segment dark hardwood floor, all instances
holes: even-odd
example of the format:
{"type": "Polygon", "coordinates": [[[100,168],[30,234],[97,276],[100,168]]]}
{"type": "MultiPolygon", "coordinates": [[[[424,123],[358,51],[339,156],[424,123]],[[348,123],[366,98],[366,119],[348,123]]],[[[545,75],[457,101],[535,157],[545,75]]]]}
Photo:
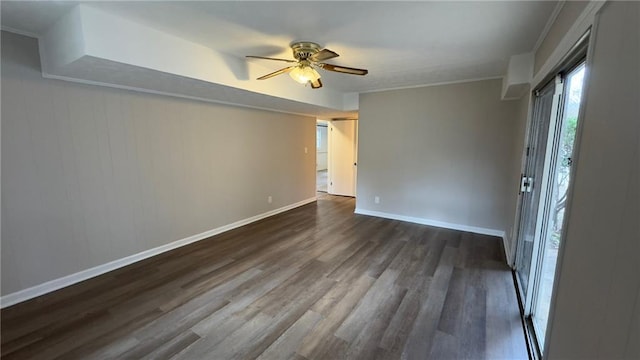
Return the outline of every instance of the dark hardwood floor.
{"type": "Polygon", "coordinates": [[[505,263],[499,238],[353,214],[354,199],[323,195],[317,202],[152,258],[1,311],[2,359],[159,359],[172,357],[184,359],[527,359],[527,353],[511,273],[505,263]]]}

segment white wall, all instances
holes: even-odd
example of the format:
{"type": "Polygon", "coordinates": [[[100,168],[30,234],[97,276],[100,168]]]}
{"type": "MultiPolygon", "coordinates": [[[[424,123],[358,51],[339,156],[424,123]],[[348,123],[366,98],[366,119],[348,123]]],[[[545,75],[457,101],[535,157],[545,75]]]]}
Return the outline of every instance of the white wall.
{"type": "Polygon", "coordinates": [[[514,149],[519,114],[517,101],[501,101],[501,81],[498,79],[474,82],[362,94],[360,100],[357,201],[357,211],[382,213],[469,227],[473,230],[497,234],[504,232],[512,222],[515,197],[512,195],[517,191],[518,171],[513,169],[514,157],[520,158],[521,151],[514,149]],[[374,196],[380,196],[380,203],[375,205],[374,196]]]}
{"type": "Polygon", "coordinates": [[[5,295],[203,232],[315,197],[315,153],[310,150],[315,148],[315,118],[219,105],[45,79],[40,74],[36,40],[2,31],[2,294],[5,295]],[[273,196],[273,204],[266,203],[269,195],[273,196]]]}
{"type": "Polygon", "coordinates": [[[548,359],[640,359],[640,173],[640,2],[608,2],[602,9],[594,36],[593,56],[587,66],[587,85],[582,133],[578,146],[579,153],[575,166],[575,182],[572,200],[568,206],[568,224],[554,305],[555,310],[550,320],[548,359]]]}

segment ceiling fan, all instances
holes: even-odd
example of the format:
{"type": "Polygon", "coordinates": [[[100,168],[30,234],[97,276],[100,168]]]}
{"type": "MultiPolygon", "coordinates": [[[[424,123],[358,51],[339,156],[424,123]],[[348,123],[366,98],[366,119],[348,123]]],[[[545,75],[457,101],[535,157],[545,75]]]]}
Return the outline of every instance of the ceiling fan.
{"type": "Polygon", "coordinates": [[[311,42],[295,42],[291,46],[295,60],[256,56],[245,56],[249,58],[272,60],[287,62],[296,64],[257,78],[257,80],[264,80],[281,74],[288,73],[296,81],[302,84],[310,84],[313,89],[322,88],[322,83],[320,79],[320,75],[315,68],[341,73],[356,75],[366,75],[369,70],[341,66],[324,63],[323,61],[338,57],[338,54],[328,49],[322,49],[318,44],[311,42]]]}

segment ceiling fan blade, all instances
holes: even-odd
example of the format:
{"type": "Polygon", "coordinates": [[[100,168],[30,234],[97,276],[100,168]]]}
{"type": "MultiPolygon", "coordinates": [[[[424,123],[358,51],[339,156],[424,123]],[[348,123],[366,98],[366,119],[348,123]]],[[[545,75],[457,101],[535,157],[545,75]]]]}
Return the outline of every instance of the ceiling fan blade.
{"type": "Polygon", "coordinates": [[[257,56],[245,56],[248,58],[262,59],[267,60],[271,60],[287,62],[292,62],[294,63],[298,61],[294,60],[284,59],[267,57],[257,56]]]}
{"type": "Polygon", "coordinates": [[[322,69],[330,71],[355,75],[364,75],[368,74],[368,70],[364,69],[353,68],[341,66],[322,63],[318,64],[322,69]]]}
{"type": "Polygon", "coordinates": [[[322,83],[320,78],[319,77],[316,81],[312,81],[310,82],[311,86],[313,89],[317,89],[322,87],[322,83]]]}
{"type": "Polygon", "coordinates": [[[339,56],[338,54],[328,49],[323,49],[310,57],[311,60],[316,62],[323,61],[330,59],[335,58],[339,56]]]}
{"type": "Polygon", "coordinates": [[[272,73],[270,73],[261,77],[257,78],[257,80],[263,80],[268,79],[275,76],[282,74],[287,73],[293,70],[297,66],[289,66],[291,67],[284,68],[279,70],[272,73]]]}

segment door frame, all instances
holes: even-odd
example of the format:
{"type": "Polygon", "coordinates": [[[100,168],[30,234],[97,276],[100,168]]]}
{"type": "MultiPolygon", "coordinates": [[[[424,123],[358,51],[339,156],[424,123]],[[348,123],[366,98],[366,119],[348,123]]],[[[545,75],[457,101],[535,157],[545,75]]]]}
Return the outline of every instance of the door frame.
{"type": "MultiPolygon", "coordinates": [[[[513,234],[515,234],[511,265],[526,336],[527,344],[530,350],[530,354],[534,359],[545,358],[548,353],[549,339],[552,329],[552,321],[555,311],[555,297],[557,293],[558,279],[561,275],[562,263],[566,246],[566,236],[569,230],[568,222],[573,196],[573,192],[575,181],[575,175],[570,178],[568,188],[560,242],[555,270],[547,324],[544,334],[536,334],[533,325],[531,314],[538,291],[534,285],[538,283],[539,270],[537,263],[543,255],[539,249],[541,241],[539,237],[543,232],[545,214],[547,209],[546,202],[549,195],[549,170],[555,139],[559,132],[558,126],[562,126],[563,102],[553,106],[545,155],[545,163],[543,173],[544,190],[538,203],[539,210],[537,215],[535,235],[538,240],[534,247],[526,296],[523,300],[521,284],[516,273],[517,250],[520,245],[519,232],[523,208],[522,196],[518,196],[513,234]],[[539,348],[538,335],[544,336],[543,349],[539,348]]],[[[594,36],[597,20],[597,16],[593,26],[589,27],[567,54],[552,71],[550,71],[543,81],[538,82],[535,89],[529,93],[530,98],[527,115],[527,122],[525,134],[525,141],[522,152],[521,171],[521,177],[526,169],[526,152],[532,124],[534,120],[533,112],[535,99],[535,91],[542,88],[555,77],[560,76],[564,77],[583,62],[585,66],[585,73],[572,155],[573,163],[572,174],[577,173],[577,166],[579,158],[582,130],[584,125],[584,113],[589,86],[590,71],[592,60],[594,36]]],[[[564,94],[559,97],[558,101],[564,101],[564,94]]],[[[557,94],[553,96],[555,102],[557,94]]],[[[565,86],[563,81],[563,92],[565,86]]]]}
{"type": "Polygon", "coordinates": [[[552,320],[555,314],[556,295],[558,290],[558,280],[561,274],[563,260],[566,247],[567,237],[569,230],[569,220],[571,216],[571,212],[576,176],[579,162],[581,141],[584,124],[584,113],[586,108],[589,90],[590,70],[592,66],[595,36],[590,35],[596,33],[598,16],[596,14],[593,26],[588,29],[581,39],[582,44],[579,43],[576,47],[580,46],[580,50],[574,52],[573,60],[570,66],[563,69],[567,72],[571,72],[575,68],[577,64],[583,61],[585,65],[585,71],[581,99],[581,103],[578,112],[577,123],[572,154],[572,171],[574,175],[570,179],[568,185],[565,209],[562,225],[562,229],[556,265],[554,272],[554,279],[552,289],[553,296],[550,303],[547,325],[545,332],[545,339],[542,351],[543,358],[547,358],[549,349],[549,340],[552,329],[552,320]],[[575,58],[579,56],[580,60],[575,58]]]}
{"type": "MultiPolygon", "coordinates": [[[[315,188],[316,193],[319,192],[318,188],[317,175],[318,171],[317,169],[318,159],[317,136],[317,130],[318,126],[323,126],[327,128],[327,133],[326,137],[327,145],[327,170],[326,168],[327,173],[327,177],[329,180],[330,176],[329,161],[330,155],[329,132],[330,121],[322,119],[316,118],[316,131],[315,135],[316,139],[315,144],[316,142],[316,159],[315,164],[316,162],[315,179],[316,179],[315,188]]],[[[328,182],[327,184],[327,195],[328,193],[328,182]]]]}
{"type": "MultiPolygon", "coordinates": [[[[551,166],[553,162],[554,156],[555,143],[558,138],[559,127],[562,113],[561,104],[563,97],[564,81],[561,75],[557,75],[554,79],[550,80],[555,82],[555,87],[553,96],[545,149],[543,167],[538,182],[541,190],[540,197],[537,202],[537,210],[534,228],[534,242],[532,252],[532,256],[527,283],[527,287],[523,304],[525,317],[531,315],[531,313],[537,293],[537,281],[540,274],[540,270],[538,264],[541,260],[543,254],[540,250],[541,242],[541,238],[545,231],[547,225],[548,207],[550,191],[549,190],[549,185],[552,178],[551,173],[551,166]]],[[[519,242],[519,231],[518,234],[517,246],[519,242]]],[[[523,214],[522,209],[520,209],[521,216],[523,214]]]]}

